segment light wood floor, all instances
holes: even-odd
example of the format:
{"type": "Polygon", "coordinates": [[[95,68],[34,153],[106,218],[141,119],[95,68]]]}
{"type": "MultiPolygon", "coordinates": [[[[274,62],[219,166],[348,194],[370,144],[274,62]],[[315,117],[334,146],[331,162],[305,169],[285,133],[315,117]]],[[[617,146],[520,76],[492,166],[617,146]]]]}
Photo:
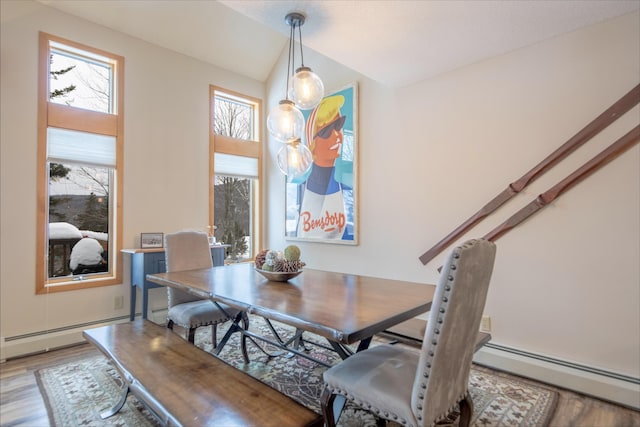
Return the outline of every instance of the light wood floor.
{"type": "MultiPolygon", "coordinates": [[[[0,426],[5,427],[21,426],[26,427],[46,427],[50,425],[44,403],[35,378],[34,371],[41,368],[56,365],[95,354],[99,354],[98,350],[87,344],[77,346],[32,356],[14,359],[0,365],[0,426]]],[[[550,427],[640,427],[640,412],[635,411],[599,400],[587,397],[566,390],[558,389],[559,399],[550,427]]]]}

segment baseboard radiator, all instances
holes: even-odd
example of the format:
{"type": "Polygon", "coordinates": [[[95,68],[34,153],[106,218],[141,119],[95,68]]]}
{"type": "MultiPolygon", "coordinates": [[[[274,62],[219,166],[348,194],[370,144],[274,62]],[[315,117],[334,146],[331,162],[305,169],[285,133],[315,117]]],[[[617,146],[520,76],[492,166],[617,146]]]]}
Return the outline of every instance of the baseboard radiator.
{"type": "MultiPolygon", "coordinates": [[[[14,358],[27,356],[41,353],[78,344],[85,342],[81,332],[86,329],[106,325],[121,323],[129,321],[129,315],[116,317],[77,324],[19,335],[0,338],[0,363],[14,358]]],[[[149,315],[149,320],[162,324],[166,321],[167,308],[153,309],[149,315]]],[[[141,313],[136,313],[136,317],[141,317],[141,313]]]]}
{"type": "MultiPolygon", "coordinates": [[[[640,379],[559,359],[520,350],[492,343],[488,343],[475,354],[474,361],[479,364],[559,387],[571,390],[628,407],[640,411],[640,379]]],[[[3,337],[0,342],[0,362],[15,358],[44,352],[85,342],[82,336],[83,329],[129,321],[129,315],[72,325],[64,327],[9,337],[3,337]]],[[[158,314],[161,319],[165,309],[151,315],[158,314]]]]}
{"type": "Polygon", "coordinates": [[[524,351],[493,343],[489,343],[476,353],[474,360],[478,364],[515,374],[540,382],[563,388],[611,402],[637,410],[640,410],[640,379],[625,375],[563,360],[524,351]]]}
{"type": "Polygon", "coordinates": [[[0,362],[4,362],[11,359],[45,352],[56,349],[78,344],[85,341],[82,335],[83,330],[90,328],[129,321],[128,315],[67,326],[8,337],[3,337],[0,341],[0,362]]]}

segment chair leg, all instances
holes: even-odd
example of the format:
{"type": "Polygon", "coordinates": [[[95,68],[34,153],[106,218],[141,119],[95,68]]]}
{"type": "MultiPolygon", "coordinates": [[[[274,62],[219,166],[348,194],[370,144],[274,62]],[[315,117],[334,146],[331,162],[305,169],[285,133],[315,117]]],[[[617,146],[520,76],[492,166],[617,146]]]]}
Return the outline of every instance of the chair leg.
{"type": "Polygon", "coordinates": [[[213,324],[212,327],[212,340],[213,348],[214,350],[217,346],[217,324],[213,324]]]}
{"type": "Polygon", "coordinates": [[[321,398],[321,404],[322,412],[324,419],[325,427],[335,427],[339,418],[341,414],[341,408],[339,413],[337,414],[334,413],[334,402],[337,396],[337,395],[332,393],[329,388],[325,386],[321,398]]]}
{"type": "Polygon", "coordinates": [[[473,402],[471,397],[468,393],[467,395],[459,404],[460,408],[460,412],[459,427],[468,427],[470,424],[473,412],[473,402]]]}
{"type": "Polygon", "coordinates": [[[194,344],[195,340],[195,336],[196,328],[189,328],[188,331],[188,336],[187,338],[190,343],[194,344]]]}
{"type": "MultiPolygon", "coordinates": [[[[245,363],[249,363],[249,358],[247,350],[247,337],[248,336],[243,333],[241,335],[241,350],[245,363]]],[[[249,329],[249,318],[246,312],[242,312],[242,318],[243,328],[245,331],[249,329]]]]}

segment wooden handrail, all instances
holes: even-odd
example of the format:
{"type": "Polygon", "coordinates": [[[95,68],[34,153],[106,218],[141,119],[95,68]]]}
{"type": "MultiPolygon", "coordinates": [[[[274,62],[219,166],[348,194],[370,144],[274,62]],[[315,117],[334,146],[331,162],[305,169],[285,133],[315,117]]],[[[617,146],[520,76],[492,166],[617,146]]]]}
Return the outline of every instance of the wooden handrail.
{"type": "Polygon", "coordinates": [[[548,170],[596,135],[640,102],[640,85],[637,85],[630,91],[566,142],[520,178],[512,183],[477,212],[419,257],[421,263],[426,264],[466,232],[505,203],[548,170]]]}
{"type": "MultiPolygon", "coordinates": [[[[540,195],[509,218],[484,236],[483,238],[493,242],[555,200],[562,194],[598,170],[629,149],[640,141],[640,125],[638,125],[564,179],[540,195]]],[[[441,271],[442,265],[437,270],[441,271]]]]}
{"type": "Polygon", "coordinates": [[[640,125],[638,125],[607,148],[594,157],[567,177],[540,195],[501,224],[484,236],[486,240],[494,241],[558,198],[562,194],[629,149],[640,141],[640,125]]]}

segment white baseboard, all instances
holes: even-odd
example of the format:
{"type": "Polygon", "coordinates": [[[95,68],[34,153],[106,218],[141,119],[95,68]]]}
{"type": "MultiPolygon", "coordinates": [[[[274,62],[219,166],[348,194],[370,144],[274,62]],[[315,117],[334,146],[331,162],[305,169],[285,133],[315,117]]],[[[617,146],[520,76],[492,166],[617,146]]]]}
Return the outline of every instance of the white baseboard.
{"type": "Polygon", "coordinates": [[[0,363],[13,358],[46,352],[51,350],[85,342],[85,340],[82,335],[82,331],[86,329],[106,325],[126,322],[130,320],[128,316],[114,318],[61,328],[55,330],[36,332],[20,336],[8,337],[3,337],[0,341],[0,363]]]}
{"type": "Polygon", "coordinates": [[[640,379],[589,367],[561,360],[522,351],[499,345],[489,343],[475,354],[474,361],[481,365],[512,373],[544,383],[571,390],[628,407],[636,410],[640,410],[640,379]]]}
{"type": "MultiPolygon", "coordinates": [[[[475,354],[474,361],[481,365],[512,373],[544,383],[571,390],[638,410],[640,410],[640,379],[547,357],[491,343],[488,343],[475,354]]],[[[44,352],[54,349],[84,342],[82,331],[88,328],[111,324],[127,322],[128,316],[81,324],[50,331],[45,331],[14,337],[0,339],[0,362],[17,357],[44,352]]],[[[166,320],[166,309],[151,313],[148,319],[159,323],[166,320]]]]}

